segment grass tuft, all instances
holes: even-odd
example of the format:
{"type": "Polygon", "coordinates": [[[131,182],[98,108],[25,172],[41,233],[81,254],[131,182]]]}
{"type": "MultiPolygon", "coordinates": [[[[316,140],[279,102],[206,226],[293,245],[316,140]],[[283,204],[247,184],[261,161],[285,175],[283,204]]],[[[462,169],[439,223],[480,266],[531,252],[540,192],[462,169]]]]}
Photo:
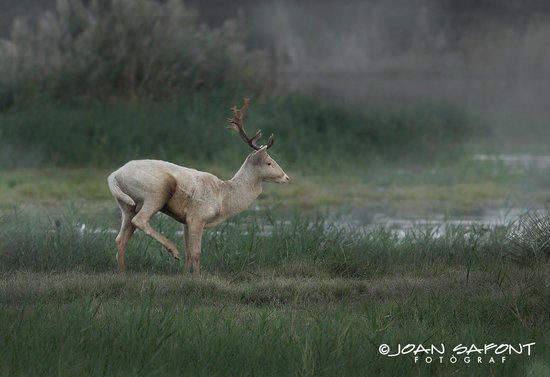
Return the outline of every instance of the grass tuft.
{"type": "Polygon", "coordinates": [[[535,261],[542,263],[550,261],[550,217],[547,212],[531,211],[520,218],[519,223],[514,232],[510,233],[510,239],[512,247],[511,252],[512,257],[517,261],[523,263],[527,263],[535,261]]]}

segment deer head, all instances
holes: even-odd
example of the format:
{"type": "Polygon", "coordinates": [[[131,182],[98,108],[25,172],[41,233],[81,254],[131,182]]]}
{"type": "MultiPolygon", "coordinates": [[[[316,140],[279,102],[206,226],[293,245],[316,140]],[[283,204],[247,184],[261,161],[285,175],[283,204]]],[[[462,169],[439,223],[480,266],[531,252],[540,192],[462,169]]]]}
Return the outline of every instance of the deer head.
{"type": "Polygon", "coordinates": [[[274,143],[273,135],[270,136],[265,146],[256,144],[262,135],[262,131],[258,130],[255,135],[251,138],[246,134],[244,127],[244,121],[249,105],[249,98],[244,98],[243,106],[239,109],[235,106],[231,109],[234,117],[228,118],[229,128],[237,132],[243,141],[249,145],[254,151],[247,158],[243,166],[252,172],[256,176],[263,181],[269,181],[279,183],[287,183],[291,180],[276,161],[268,155],[267,151],[274,143]]]}

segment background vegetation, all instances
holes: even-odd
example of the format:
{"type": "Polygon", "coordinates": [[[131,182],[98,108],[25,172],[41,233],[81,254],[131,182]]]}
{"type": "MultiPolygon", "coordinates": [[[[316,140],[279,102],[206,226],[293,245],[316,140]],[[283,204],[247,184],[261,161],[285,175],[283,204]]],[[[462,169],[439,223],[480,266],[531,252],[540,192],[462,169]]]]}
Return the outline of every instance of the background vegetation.
{"type": "Polygon", "coordinates": [[[178,1],[165,2],[117,0],[89,3],[60,0],[55,13],[45,13],[34,23],[16,20],[10,40],[3,40],[0,49],[0,102],[5,110],[0,113],[0,166],[5,168],[46,166],[113,166],[129,159],[151,157],[168,159],[184,163],[215,161],[234,165],[243,158],[243,146],[222,129],[230,107],[246,96],[254,96],[249,127],[275,133],[277,142],[276,152],[299,167],[327,167],[360,166],[376,157],[391,159],[417,158],[458,146],[481,130],[480,122],[459,109],[439,101],[426,101],[406,106],[375,104],[366,107],[325,100],[311,96],[288,93],[271,87],[267,61],[261,52],[246,50],[235,22],[228,22],[219,28],[210,28],[200,24],[195,14],[178,1]]]}
{"type": "MultiPolygon", "coordinates": [[[[87,105],[37,104],[23,111],[10,111],[0,114],[1,136],[4,145],[0,162],[4,167],[31,166],[112,166],[131,159],[150,157],[171,160],[185,164],[201,162],[213,162],[235,168],[250,150],[231,131],[224,129],[231,105],[243,103],[236,93],[208,91],[154,103],[126,102],[87,105]]],[[[377,157],[393,160],[405,158],[419,160],[437,152],[449,152],[449,148],[459,148],[466,139],[478,131],[470,118],[458,110],[443,104],[428,103],[399,108],[379,105],[361,109],[357,106],[336,104],[329,101],[298,94],[279,94],[254,98],[249,115],[249,133],[253,134],[256,129],[263,129],[267,137],[272,131],[275,135],[274,156],[280,156],[280,162],[293,161],[293,169],[316,170],[338,167],[360,166],[377,157]]]]}
{"type": "Polygon", "coordinates": [[[125,97],[156,98],[194,92],[199,89],[251,87],[253,81],[259,88],[265,79],[266,64],[260,53],[246,50],[236,24],[229,21],[219,28],[212,29],[200,24],[195,13],[184,6],[181,1],[158,2],[147,0],[131,1],[127,0],[93,1],[87,5],[82,1],[59,0],[55,12],[45,12],[34,24],[19,18],[15,21],[10,39],[2,41],[0,52],[0,104],[6,107],[38,99],[72,99],[76,98],[103,99],[119,96],[125,97]]]}

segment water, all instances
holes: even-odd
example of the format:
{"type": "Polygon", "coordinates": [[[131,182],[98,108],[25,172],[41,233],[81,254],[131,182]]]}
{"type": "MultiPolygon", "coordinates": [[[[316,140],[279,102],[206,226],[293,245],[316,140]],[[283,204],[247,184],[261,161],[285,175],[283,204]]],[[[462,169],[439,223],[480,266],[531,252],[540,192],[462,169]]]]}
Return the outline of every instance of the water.
{"type": "MultiPolygon", "coordinates": [[[[544,212],[543,208],[533,209],[519,207],[515,208],[488,208],[478,215],[451,215],[440,213],[435,213],[427,217],[399,216],[380,211],[374,211],[370,208],[356,208],[350,211],[335,212],[327,217],[325,221],[326,228],[335,227],[343,229],[349,229],[369,231],[382,227],[394,233],[400,238],[404,238],[406,234],[416,229],[430,230],[433,237],[438,238],[444,236],[448,228],[457,226],[466,227],[479,226],[487,228],[492,228],[500,226],[507,226],[517,222],[526,212],[544,212]]],[[[75,225],[79,233],[108,234],[116,235],[119,229],[91,227],[84,223],[80,223],[75,225]]],[[[258,237],[270,237],[273,232],[274,224],[260,219],[260,226],[254,235],[258,237]]],[[[248,225],[244,224],[229,223],[227,226],[235,227],[235,231],[239,232],[244,235],[249,235],[248,225]]],[[[290,225],[291,220],[275,220],[275,226],[290,225]]],[[[179,230],[171,234],[176,237],[183,237],[183,231],[179,230]]],[[[213,228],[207,232],[221,232],[213,228]]]]}
{"type": "Polygon", "coordinates": [[[530,209],[523,207],[516,208],[490,208],[484,209],[481,213],[473,215],[452,215],[441,213],[434,213],[425,217],[403,216],[398,216],[378,211],[374,211],[364,208],[357,208],[341,216],[336,220],[336,224],[341,227],[350,227],[358,229],[363,229],[367,231],[382,227],[393,232],[402,238],[409,232],[415,229],[430,229],[434,238],[438,238],[444,236],[449,227],[467,227],[478,226],[486,228],[493,228],[501,226],[506,226],[516,223],[525,214],[531,211],[541,212],[544,209],[530,209]]]}
{"type": "Polygon", "coordinates": [[[545,169],[550,168],[550,155],[515,154],[501,154],[497,155],[479,154],[474,154],[472,157],[474,161],[502,163],[505,166],[514,169],[531,169],[529,168],[545,169]]]}

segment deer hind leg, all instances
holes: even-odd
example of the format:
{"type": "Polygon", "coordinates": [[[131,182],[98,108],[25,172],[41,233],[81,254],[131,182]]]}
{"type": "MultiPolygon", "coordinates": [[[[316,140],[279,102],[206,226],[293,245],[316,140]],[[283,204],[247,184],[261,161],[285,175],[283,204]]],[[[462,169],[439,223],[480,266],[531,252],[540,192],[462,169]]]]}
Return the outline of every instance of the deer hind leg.
{"type": "Polygon", "coordinates": [[[179,253],[174,243],[159,233],[149,225],[150,218],[162,208],[162,205],[154,205],[154,204],[145,202],[139,211],[136,215],[131,221],[134,226],[140,229],[145,233],[156,240],[164,246],[172,255],[176,260],[179,260],[179,253]]]}
{"type": "Polygon", "coordinates": [[[135,231],[135,227],[131,221],[135,214],[134,207],[127,204],[119,201],[119,205],[121,210],[122,217],[122,221],[120,230],[115,240],[118,249],[117,256],[117,260],[118,264],[119,272],[123,272],[126,270],[125,261],[125,252],[128,241],[135,231]]]}
{"type": "Polygon", "coordinates": [[[186,259],[185,272],[189,272],[191,265],[193,268],[193,274],[197,276],[200,272],[200,260],[202,237],[203,232],[204,228],[204,224],[198,223],[191,223],[186,226],[185,236],[186,240],[186,259]]]}

